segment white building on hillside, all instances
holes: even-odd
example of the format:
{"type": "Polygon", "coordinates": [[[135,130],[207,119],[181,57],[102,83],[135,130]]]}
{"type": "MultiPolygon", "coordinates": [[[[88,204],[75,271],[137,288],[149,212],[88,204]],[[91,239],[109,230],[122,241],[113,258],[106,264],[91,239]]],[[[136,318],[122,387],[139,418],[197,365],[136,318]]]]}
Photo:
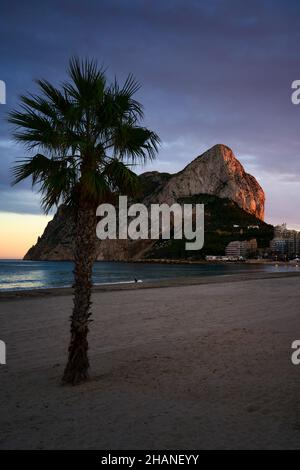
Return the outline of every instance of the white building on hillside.
{"type": "Polygon", "coordinates": [[[256,252],[257,248],[257,243],[256,239],[253,239],[249,241],[233,241],[228,244],[225,250],[225,252],[226,256],[241,257],[245,258],[249,253],[253,253],[256,252]]]}

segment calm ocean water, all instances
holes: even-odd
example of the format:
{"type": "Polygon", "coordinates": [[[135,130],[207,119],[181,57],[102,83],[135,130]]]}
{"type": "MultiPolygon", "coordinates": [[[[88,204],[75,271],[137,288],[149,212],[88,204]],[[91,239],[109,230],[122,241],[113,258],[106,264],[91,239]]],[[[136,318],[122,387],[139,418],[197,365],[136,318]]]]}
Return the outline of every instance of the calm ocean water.
{"type": "MultiPolygon", "coordinates": [[[[292,266],[256,265],[231,264],[225,265],[207,265],[203,264],[195,265],[167,265],[112,262],[96,262],[94,266],[94,284],[116,283],[133,282],[135,278],[144,282],[156,280],[204,276],[211,276],[250,272],[278,272],[282,271],[295,272],[298,268],[292,266]]],[[[72,278],[73,262],[60,261],[34,261],[0,260],[0,291],[19,290],[60,287],[70,286],[72,283],[72,278]]]]}

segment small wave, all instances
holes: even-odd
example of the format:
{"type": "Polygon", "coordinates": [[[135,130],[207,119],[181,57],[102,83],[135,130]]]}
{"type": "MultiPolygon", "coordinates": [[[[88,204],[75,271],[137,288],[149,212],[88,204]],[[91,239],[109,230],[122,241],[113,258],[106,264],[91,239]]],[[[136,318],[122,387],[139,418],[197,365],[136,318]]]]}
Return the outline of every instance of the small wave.
{"type": "Polygon", "coordinates": [[[94,286],[108,285],[112,285],[129,284],[141,283],[144,281],[140,280],[132,280],[128,281],[122,281],[106,282],[102,282],[94,283],[94,286]]]}

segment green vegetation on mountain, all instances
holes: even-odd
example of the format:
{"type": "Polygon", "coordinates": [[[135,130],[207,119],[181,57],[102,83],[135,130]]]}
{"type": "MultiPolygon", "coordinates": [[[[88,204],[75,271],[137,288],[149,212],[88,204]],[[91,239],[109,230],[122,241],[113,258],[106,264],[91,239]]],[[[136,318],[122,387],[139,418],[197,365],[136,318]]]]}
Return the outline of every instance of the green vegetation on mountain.
{"type": "Polygon", "coordinates": [[[200,194],[199,195],[180,199],[179,203],[199,204],[203,203],[205,207],[205,240],[203,249],[198,251],[185,251],[185,239],[179,240],[158,240],[147,254],[147,258],[190,259],[199,259],[203,258],[207,255],[224,255],[226,246],[229,242],[237,240],[249,240],[255,238],[259,248],[263,248],[268,247],[274,231],[273,226],[266,223],[240,208],[236,203],[228,199],[223,199],[212,195],[200,194]]]}

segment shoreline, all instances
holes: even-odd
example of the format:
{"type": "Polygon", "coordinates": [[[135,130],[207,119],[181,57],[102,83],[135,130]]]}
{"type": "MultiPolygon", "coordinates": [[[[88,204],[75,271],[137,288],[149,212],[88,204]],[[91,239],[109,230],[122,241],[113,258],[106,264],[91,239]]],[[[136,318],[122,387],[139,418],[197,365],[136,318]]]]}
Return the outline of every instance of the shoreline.
{"type": "MultiPolygon", "coordinates": [[[[264,273],[258,272],[231,274],[223,274],[184,278],[168,279],[153,281],[137,282],[109,283],[94,285],[92,289],[93,294],[100,292],[122,291],[133,290],[163,288],[185,286],[193,286],[209,284],[235,283],[239,282],[269,279],[288,278],[293,278],[300,277],[300,272],[294,272],[264,273]]],[[[70,296],[73,294],[73,288],[71,287],[62,287],[40,288],[24,290],[0,291],[0,300],[14,300],[18,299],[47,297],[70,296]]]]}
{"type": "MultiPolygon", "coordinates": [[[[193,264],[200,265],[202,264],[207,265],[217,265],[215,264],[224,265],[233,264],[238,265],[242,264],[243,265],[248,264],[269,265],[275,264],[280,265],[291,265],[289,261],[274,260],[264,259],[248,259],[236,261],[226,260],[228,261],[223,260],[187,259],[179,259],[157,258],[150,258],[148,259],[127,259],[129,260],[122,259],[118,260],[118,259],[111,260],[99,259],[95,260],[95,263],[117,263],[154,264],[182,264],[189,265],[193,264]]],[[[38,262],[74,262],[74,259],[38,259],[40,260],[28,259],[23,258],[21,259],[0,259],[0,262],[11,261],[38,262]]]]}

